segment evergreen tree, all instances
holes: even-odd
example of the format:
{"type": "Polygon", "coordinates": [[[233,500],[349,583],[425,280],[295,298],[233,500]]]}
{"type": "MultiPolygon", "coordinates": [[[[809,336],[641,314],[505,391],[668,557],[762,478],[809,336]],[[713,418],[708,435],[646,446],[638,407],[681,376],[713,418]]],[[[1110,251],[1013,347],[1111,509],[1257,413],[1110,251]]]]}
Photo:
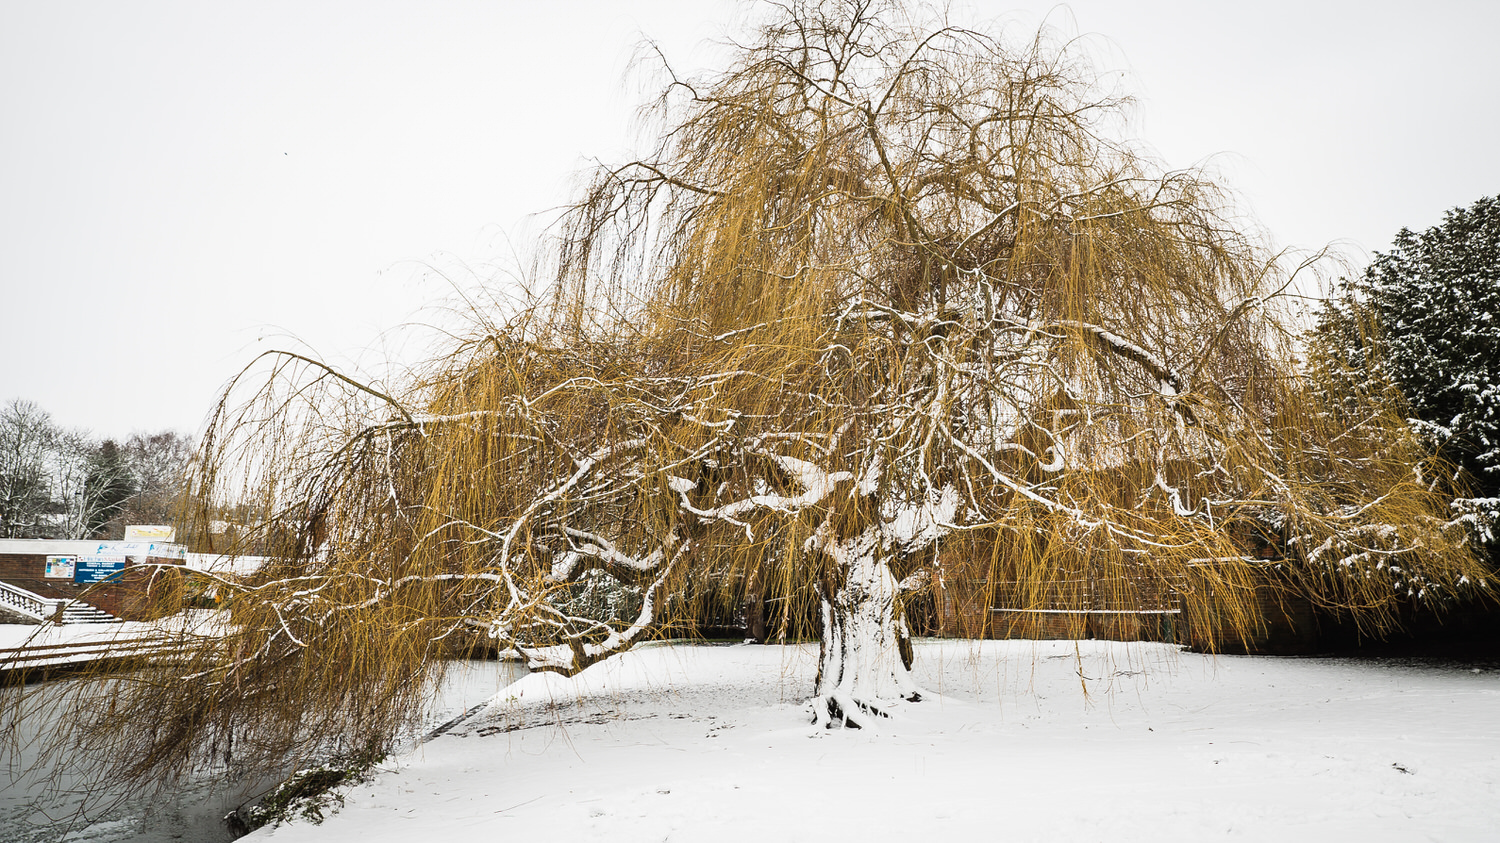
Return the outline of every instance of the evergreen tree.
{"type": "Polygon", "coordinates": [[[1418,234],[1402,228],[1390,252],[1379,254],[1359,279],[1342,283],[1321,317],[1316,345],[1338,362],[1341,372],[1372,385],[1387,384],[1399,392],[1413,428],[1442,455],[1460,468],[1460,480],[1474,495],[1455,504],[1472,518],[1487,541],[1495,543],[1494,516],[1500,513],[1500,197],[1489,197],[1446,213],[1442,223],[1418,234]]]}
{"type": "Polygon", "coordinates": [[[84,485],[85,515],[85,537],[100,538],[106,532],[109,522],[121,514],[126,501],[137,491],[129,464],[117,444],[112,440],[105,440],[89,457],[87,474],[84,485]]]}

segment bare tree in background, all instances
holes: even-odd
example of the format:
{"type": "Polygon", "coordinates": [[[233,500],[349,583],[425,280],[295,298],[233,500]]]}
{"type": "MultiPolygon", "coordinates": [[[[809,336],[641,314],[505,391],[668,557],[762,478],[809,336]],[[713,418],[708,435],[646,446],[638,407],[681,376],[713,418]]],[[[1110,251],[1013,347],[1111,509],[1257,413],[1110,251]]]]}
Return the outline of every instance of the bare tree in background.
{"type": "Polygon", "coordinates": [[[32,402],[15,399],[0,412],[0,532],[10,538],[72,539],[91,537],[101,512],[110,508],[97,459],[101,445],[85,430],[64,428],[56,424],[50,415],[32,402]]]}
{"type": "Polygon", "coordinates": [[[87,430],[57,428],[48,457],[52,498],[49,508],[47,538],[76,539],[108,538],[104,525],[118,514],[121,502],[133,488],[128,469],[121,460],[118,447],[112,440],[96,441],[87,430]]]}
{"type": "Polygon", "coordinates": [[[533,669],[575,673],[665,628],[772,593],[812,601],[822,648],[811,714],[820,725],[866,725],[917,699],[904,606],[954,557],[973,575],[1008,579],[1031,606],[1142,605],[1168,583],[1193,622],[1215,615],[1221,635],[1242,635],[1258,621],[1249,595],[1260,572],[1234,537],[1269,530],[1290,540],[1304,593],[1384,625],[1413,583],[1434,600],[1479,573],[1469,550],[1416,470],[1425,457],[1378,406],[1364,420],[1376,450],[1351,447],[1289,364],[1283,271],[1237,228],[1216,188],[1194,172],[1161,173],[1128,146],[1108,140],[1120,103],[1101,95],[1080,56],[1043,38],[1018,47],[978,30],[913,23],[898,7],[862,1],[779,5],[723,73],[669,81],[648,122],[660,132],[651,156],[597,173],[555,241],[556,284],[517,313],[477,313],[474,333],[405,385],[363,383],[298,354],[270,355],[243,404],[234,386],[202,443],[195,502],[204,517],[225,500],[248,501],[271,515],[256,538],[275,559],[252,584],[221,583],[233,623],[154,679],[111,690],[107,710],[81,698],[60,739],[113,747],[111,776],[147,781],[212,749],[267,763],[334,746],[380,746],[417,711],[441,658],[476,636],[521,653],[533,669]]]}
{"type": "Polygon", "coordinates": [[[49,458],[57,432],[50,416],[33,402],[14,399],[0,409],[0,535],[9,538],[31,537],[43,528],[43,522],[51,501],[49,475],[49,458]]]}
{"type": "Polygon", "coordinates": [[[120,538],[126,524],[174,524],[184,512],[184,495],[193,448],[192,438],[173,430],[133,434],[123,443],[96,440],[87,430],[62,428],[36,403],[15,399],[0,409],[0,538],[120,538]]]}
{"type": "Polygon", "coordinates": [[[184,498],[194,445],[192,437],[174,430],[164,430],[152,433],[133,433],[121,446],[121,455],[130,472],[135,492],[123,502],[118,520],[123,524],[175,524],[184,512],[184,498]]]}

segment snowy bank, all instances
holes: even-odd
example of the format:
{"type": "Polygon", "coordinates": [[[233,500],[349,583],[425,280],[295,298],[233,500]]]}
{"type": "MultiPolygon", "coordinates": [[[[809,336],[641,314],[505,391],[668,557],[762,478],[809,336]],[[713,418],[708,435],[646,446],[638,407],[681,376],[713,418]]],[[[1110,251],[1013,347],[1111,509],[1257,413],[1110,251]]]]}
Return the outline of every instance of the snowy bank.
{"type": "Polygon", "coordinates": [[[1194,840],[1232,836],[1283,840],[1494,840],[1500,825],[1500,671],[1410,662],[1200,656],[1168,646],[1093,642],[919,641],[917,678],[938,695],[904,708],[877,731],[821,731],[807,725],[817,646],[651,646],[605,662],[572,679],[534,673],[501,692],[486,708],[346,793],[346,808],[320,826],[293,824],[257,833],[280,843],[441,839],[688,841],[987,839],[1028,840],[1194,840]]]}

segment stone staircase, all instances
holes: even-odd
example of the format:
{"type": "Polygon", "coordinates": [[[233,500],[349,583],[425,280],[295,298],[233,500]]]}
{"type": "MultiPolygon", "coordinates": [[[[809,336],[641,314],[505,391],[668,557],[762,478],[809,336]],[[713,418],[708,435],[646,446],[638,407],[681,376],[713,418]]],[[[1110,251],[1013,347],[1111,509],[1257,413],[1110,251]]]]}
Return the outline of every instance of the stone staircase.
{"type": "Polygon", "coordinates": [[[117,623],[121,619],[87,603],[74,599],[45,597],[14,583],[0,581],[0,610],[16,621],[24,623],[44,623],[58,618],[58,607],[62,608],[60,622],[64,624],[75,623],[117,623]]]}
{"type": "Polygon", "coordinates": [[[121,619],[89,604],[78,601],[74,601],[64,606],[61,623],[66,624],[86,624],[119,623],[121,619]]]}

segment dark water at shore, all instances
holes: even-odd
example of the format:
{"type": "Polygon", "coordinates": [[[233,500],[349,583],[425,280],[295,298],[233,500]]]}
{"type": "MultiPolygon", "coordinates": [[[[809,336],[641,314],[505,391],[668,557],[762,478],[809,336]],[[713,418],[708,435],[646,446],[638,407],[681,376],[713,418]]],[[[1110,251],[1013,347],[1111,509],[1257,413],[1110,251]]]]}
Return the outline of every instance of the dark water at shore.
{"type": "MultiPolygon", "coordinates": [[[[22,749],[11,765],[0,770],[0,843],[168,843],[175,840],[196,843],[228,843],[235,835],[223,821],[224,816],[277,784],[278,779],[225,782],[222,777],[197,776],[167,795],[107,793],[105,806],[80,813],[87,782],[66,779],[51,788],[36,779],[37,749],[27,744],[62,712],[41,711],[35,720],[19,723],[22,749]]],[[[434,727],[476,705],[525,673],[521,665],[503,661],[454,662],[428,717],[434,727]]],[[[62,689],[70,678],[47,683],[62,689]]],[[[1,693],[20,693],[21,688],[6,688],[1,693]]]]}

